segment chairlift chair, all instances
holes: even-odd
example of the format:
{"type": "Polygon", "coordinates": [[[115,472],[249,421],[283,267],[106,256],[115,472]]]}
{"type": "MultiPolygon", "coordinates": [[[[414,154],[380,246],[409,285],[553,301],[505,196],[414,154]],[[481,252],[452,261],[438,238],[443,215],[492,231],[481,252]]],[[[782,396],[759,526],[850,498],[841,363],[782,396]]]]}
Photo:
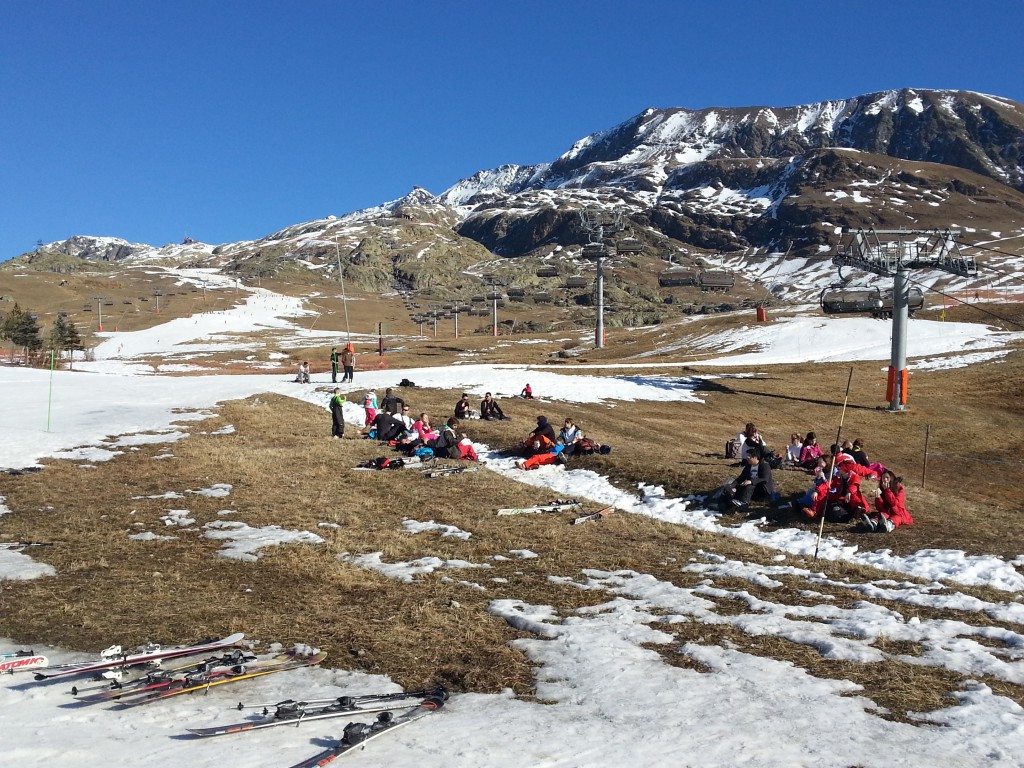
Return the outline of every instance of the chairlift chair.
{"type": "Polygon", "coordinates": [[[615,250],[620,254],[637,254],[643,252],[643,243],[638,239],[633,237],[620,238],[616,243],[615,250]]]}
{"type": "Polygon", "coordinates": [[[698,274],[695,270],[683,268],[675,267],[660,272],[658,276],[659,286],[664,287],[697,286],[699,279],[698,274]]]}

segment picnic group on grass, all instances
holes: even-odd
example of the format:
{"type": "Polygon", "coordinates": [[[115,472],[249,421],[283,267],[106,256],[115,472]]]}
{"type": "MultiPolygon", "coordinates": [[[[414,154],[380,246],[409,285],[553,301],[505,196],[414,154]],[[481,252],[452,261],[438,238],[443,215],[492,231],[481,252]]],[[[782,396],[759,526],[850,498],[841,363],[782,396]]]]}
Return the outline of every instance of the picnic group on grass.
{"type": "MultiPolygon", "coordinates": [[[[862,438],[831,445],[827,455],[813,432],[792,434],[784,456],[772,450],[754,423],[747,423],[736,439],[726,442],[726,458],[737,459],[743,465],[739,475],[712,492],[707,499],[723,512],[749,512],[751,503],[760,500],[773,506],[777,517],[787,512],[799,519],[840,523],[854,522],[861,531],[891,532],[897,527],[914,523],[906,505],[906,494],[902,478],[878,462],[869,461],[862,438]],[[784,500],[773,477],[773,470],[783,468],[811,473],[812,484],[803,492],[784,500]],[[862,485],[867,478],[878,483],[870,503],[862,485]]],[[[426,411],[414,418],[409,405],[389,387],[380,402],[372,389],[361,398],[365,415],[363,437],[377,440],[410,457],[426,460],[437,458],[474,461],[478,458],[471,441],[461,429],[462,422],[473,420],[501,421],[510,420],[493,394],[488,391],[475,409],[467,392],[454,404],[453,415],[435,429],[426,411]]],[[[545,415],[537,415],[535,428],[516,446],[518,470],[529,470],[552,464],[566,464],[572,456],[611,453],[611,447],[587,437],[572,418],[566,417],[557,431],[545,415]]],[[[345,396],[336,387],[330,402],[333,438],[343,438],[345,396]]],[[[331,349],[332,381],[336,381],[340,363],[344,370],[343,382],[352,382],[353,350],[349,343],[341,355],[331,349]]],[[[308,382],[308,363],[303,363],[296,381],[308,382]]],[[[534,401],[532,389],[528,383],[518,396],[534,401]]],[[[415,386],[403,379],[401,386],[415,386]]]]}
{"type": "Polygon", "coordinates": [[[882,464],[868,459],[862,438],[831,445],[827,456],[813,431],[802,437],[794,432],[784,457],[771,450],[754,423],[747,423],[736,439],[727,444],[726,458],[738,458],[744,467],[738,476],[718,489],[711,496],[723,508],[746,513],[752,500],[759,499],[774,504],[778,512],[791,511],[799,518],[840,523],[854,522],[863,531],[891,532],[899,526],[913,524],[913,519],[907,509],[903,480],[882,464]],[[783,500],[771,471],[780,468],[800,470],[813,474],[812,485],[803,494],[795,494],[787,501],[783,500]],[[877,481],[872,505],[862,489],[863,481],[870,478],[877,481]]]}

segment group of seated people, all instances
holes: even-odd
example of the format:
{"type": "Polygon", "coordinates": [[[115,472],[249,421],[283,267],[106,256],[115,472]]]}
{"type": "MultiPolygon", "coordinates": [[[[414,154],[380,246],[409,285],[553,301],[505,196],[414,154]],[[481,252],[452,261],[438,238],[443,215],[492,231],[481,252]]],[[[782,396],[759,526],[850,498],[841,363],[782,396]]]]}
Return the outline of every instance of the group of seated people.
{"type": "Polygon", "coordinates": [[[558,463],[565,464],[568,458],[580,451],[585,439],[583,433],[571,418],[565,418],[562,428],[557,434],[545,415],[537,416],[537,427],[521,442],[521,451],[525,454],[525,458],[516,461],[515,466],[520,469],[527,470],[550,464],[558,463]]]}
{"type": "Polygon", "coordinates": [[[480,403],[479,410],[473,410],[468,393],[463,393],[459,401],[455,403],[454,412],[455,417],[462,420],[470,419],[495,420],[510,420],[510,416],[505,415],[497,400],[488,391],[480,403]]]}
{"type": "MultiPolygon", "coordinates": [[[[808,432],[802,440],[798,434],[793,434],[787,452],[789,466],[814,473],[813,485],[803,494],[795,496],[788,506],[801,511],[807,518],[814,520],[823,518],[831,522],[856,522],[863,530],[891,532],[898,526],[913,524],[913,518],[907,510],[903,480],[878,462],[871,462],[864,449],[864,441],[860,438],[831,446],[827,456],[819,445],[814,432],[808,432]],[[878,488],[874,494],[873,510],[861,489],[861,481],[867,477],[878,479],[878,488]]],[[[769,449],[765,440],[753,423],[748,423],[740,434],[743,469],[738,477],[725,485],[717,493],[723,504],[744,512],[754,498],[763,498],[782,506],[780,494],[772,474],[772,466],[779,457],[769,449]]]]}
{"type": "Polygon", "coordinates": [[[432,426],[428,412],[421,412],[416,420],[412,417],[410,406],[388,389],[385,397],[381,402],[381,408],[370,423],[365,436],[387,443],[408,456],[416,455],[417,449],[424,447],[429,448],[434,458],[460,459],[476,461],[478,457],[469,438],[463,433],[459,433],[460,422],[456,417],[449,418],[438,430],[432,426]]]}

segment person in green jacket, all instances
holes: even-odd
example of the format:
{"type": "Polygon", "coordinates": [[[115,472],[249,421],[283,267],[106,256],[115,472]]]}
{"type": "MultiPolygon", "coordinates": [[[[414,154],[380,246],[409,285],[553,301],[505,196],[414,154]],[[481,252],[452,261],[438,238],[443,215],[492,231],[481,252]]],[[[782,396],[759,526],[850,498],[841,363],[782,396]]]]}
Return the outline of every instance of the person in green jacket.
{"type": "Polygon", "coordinates": [[[341,394],[340,388],[335,388],[333,397],[330,402],[330,408],[332,419],[332,437],[335,439],[340,439],[344,437],[344,416],[343,411],[346,400],[345,396],[341,394]]]}

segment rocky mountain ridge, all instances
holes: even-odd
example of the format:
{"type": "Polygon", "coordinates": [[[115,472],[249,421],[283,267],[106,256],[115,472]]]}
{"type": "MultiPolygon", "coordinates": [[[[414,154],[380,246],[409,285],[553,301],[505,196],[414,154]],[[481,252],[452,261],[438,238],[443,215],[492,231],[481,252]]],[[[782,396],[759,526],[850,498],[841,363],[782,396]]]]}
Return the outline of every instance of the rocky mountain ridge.
{"type": "Polygon", "coordinates": [[[436,196],[418,187],[401,199],[345,215],[297,224],[256,240],[212,246],[196,243],[153,247],[110,238],[77,237],[45,246],[16,260],[40,268],[146,260],[214,267],[245,277],[288,273],[336,276],[338,269],[362,288],[379,290],[396,282],[422,290],[504,269],[511,280],[526,281],[537,263],[557,262],[566,274],[586,268],[577,257],[588,238],[578,218],[580,209],[597,206],[620,211],[645,250],[629,263],[642,273],[656,273],[658,260],[682,261],[721,254],[788,252],[809,259],[835,244],[837,230],[846,227],[956,227],[1005,235],[1019,230],[1024,208],[1024,104],[973,92],[903,89],[808,105],[778,108],[649,109],[615,127],[584,137],[551,163],[529,166],[506,165],[477,173],[436,196]]]}

